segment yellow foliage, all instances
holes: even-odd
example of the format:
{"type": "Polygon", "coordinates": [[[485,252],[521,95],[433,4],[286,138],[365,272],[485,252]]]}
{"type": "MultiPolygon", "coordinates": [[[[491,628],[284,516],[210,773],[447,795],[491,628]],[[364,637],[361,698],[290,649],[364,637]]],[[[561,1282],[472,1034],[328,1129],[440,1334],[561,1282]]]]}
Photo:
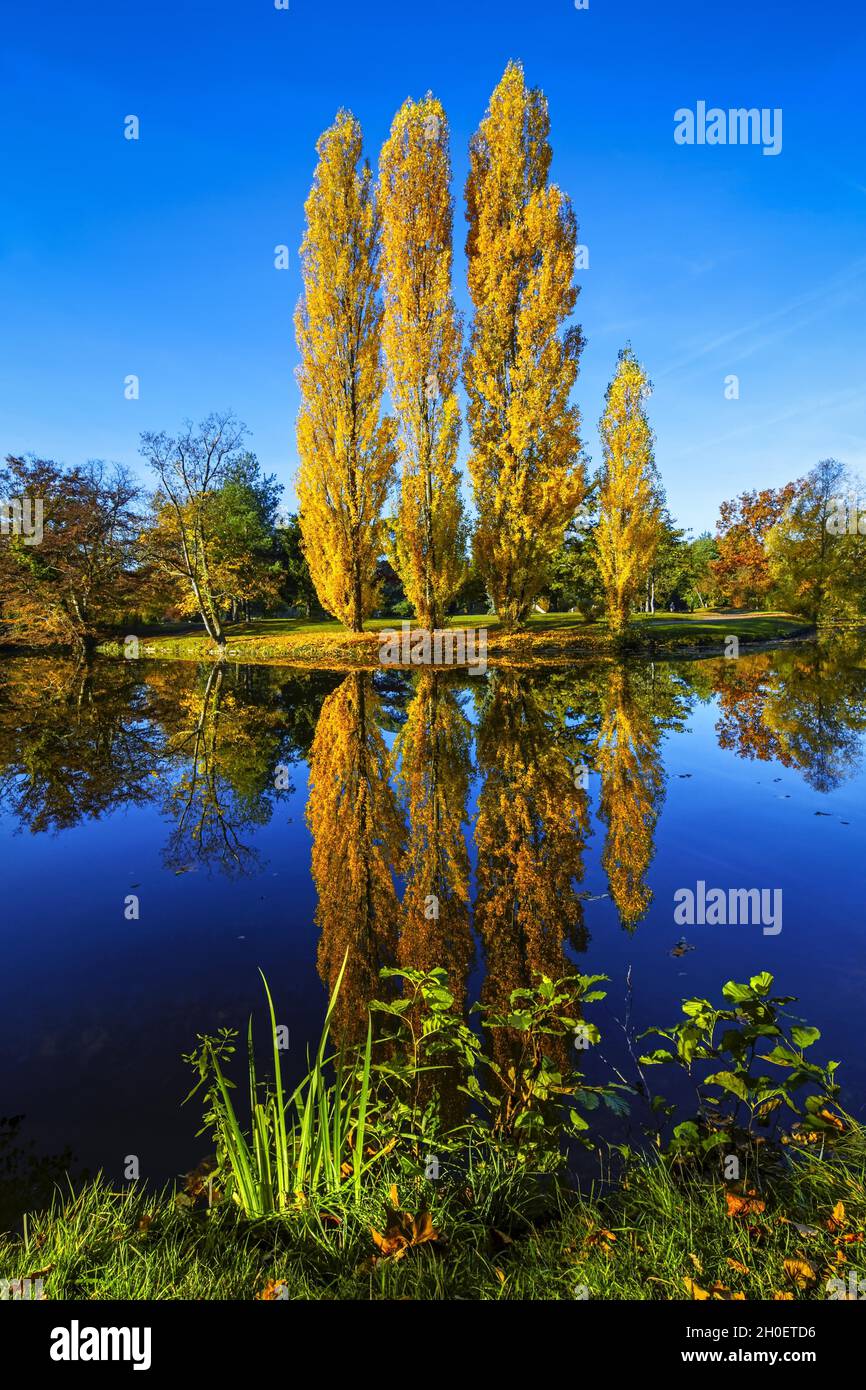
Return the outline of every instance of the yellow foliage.
{"type": "Polygon", "coordinates": [[[651,390],[646,375],[629,347],[620,352],[616,373],[606,392],[606,406],[599,425],[604,460],[600,476],[599,519],[595,539],[597,565],[605,592],[608,623],[613,634],[624,629],[641,578],[651,566],[661,536],[661,510],[653,454],[654,439],[643,405],[651,390]]]}
{"type": "Polygon", "coordinates": [[[664,774],[658,746],[659,738],[650,713],[643,708],[629,671],[619,665],[610,666],[602,691],[602,720],[596,748],[596,766],[601,776],[601,796],[599,816],[607,825],[607,837],[602,859],[612,897],[624,925],[631,928],[646,914],[652,895],[644,879],[653,855],[653,835],[664,785],[664,774]]]}
{"type": "Polygon", "coordinates": [[[393,399],[399,417],[402,466],[401,496],[395,526],[394,562],[421,625],[431,630],[442,625],[447,607],[463,579],[463,523],[456,458],[459,438],[459,408],[455,389],[459,370],[460,334],[452,294],[452,207],[447,123],[441,103],[429,95],[422,102],[406,101],[396,116],[380,157],[379,205],[381,210],[384,299],[383,340],[393,399]]]}
{"type": "Polygon", "coordinates": [[[547,581],[549,566],[584,495],[578,410],[568,400],[577,375],[582,336],[577,325],[559,332],[575,306],[577,291],[573,284],[577,224],[567,197],[547,180],[551,156],[547,102],[541,90],[527,90],[521,66],[510,63],[493,95],[486,115],[472,141],[466,189],[468,280],[475,313],[465,372],[471,447],[469,466],[479,518],[474,543],[476,560],[503,623],[510,628],[525,619],[547,581]]]}
{"type": "MultiPolygon", "coordinates": [[[[576,785],[572,761],[567,750],[567,732],[557,711],[530,680],[519,674],[496,670],[477,732],[477,762],[482,780],[475,831],[478,856],[475,924],[484,948],[486,973],[483,995],[486,1004],[507,1011],[511,991],[534,985],[536,971],[557,979],[572,972],[565,944],[580,950],[585,944],[582,903],[573,886],[583,878],[583,849],[588,827],[588,794],[576,785]]],[[[504,1030],[496,1030],[492,1043],[503,1062],[511,1043],[504,1030]]]]}
{"type": "Polygon", "coordinates": [[[366,1029],[367,1001],[381,996],[380,967],[394,963],[401,914],[393,877],[401,868],[404,828],[397,800],[389,784],[389,751],[380,729],[381,709],[369,675],[352,672],[323,702],[310,755],[309,793],[305,815],[313,838],[312,873],[318,896],[316,922],[321,932],[318,957],[320,975],[331,991],[348,948],[349,963],[335,1013],[335,1032],[339,1038],[350,1041],[366,1029]]]}
{"type": "Polygon", "coordinates": [[[394,421],[380,414],[384,375],[381,357],[381,320],[378,221],[369,166],[359,168],[363,143],[360,125],[350,113],[341,110],[334,125],[319,138],[316,176],[305,206],[307,226],[302,246],[304,295],[294,317],[301,360],[297,375],[302,401],[296,432],[300,465],[297,482],[303,547],[318,596],[323,607],[356,632],[376,605],[376,563],[382,548],[381,512],[394,476],[396,457],[394,421]]]}

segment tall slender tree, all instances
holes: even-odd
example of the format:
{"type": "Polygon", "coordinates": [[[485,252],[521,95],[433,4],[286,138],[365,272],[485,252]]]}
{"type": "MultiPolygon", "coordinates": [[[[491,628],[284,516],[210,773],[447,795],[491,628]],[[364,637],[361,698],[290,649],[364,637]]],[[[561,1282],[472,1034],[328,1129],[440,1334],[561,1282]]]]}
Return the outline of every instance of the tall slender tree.
{"type": "Polygon", "coordinates": [[[460,424],[456,385],[459,371],[460,331],[451,286],[453,213],[447,122],[442,104],[429,94],[422,102],[406,101],[397,114],[380,157],[379,203],[382,220],[384,312],[384,345],[392,396],[399,418],[402,471],[400,501],[396,519],[393,558],[408,599],[425,628],[439,627],[464,575],[464,530],[456,461],[460,424]]]}
{"type": "Polygon", "coordinates": [[[615,636],[623,631],[642,579],[652,566],[661,534],[662,509],[660,487],[654,463],[654,437],[646,415],[645,401],[652,390],[645,373],[629,345],[619,353],[616,373],[606,392],[606,406],[599,424],[603,455],[599,479],[599,519],[595,534],[595,554],[605,593],[608,624],[615,636]]]}
{"type": "Polygon", "coordinates": [[[568,400],[577,375],[582,336],[579,326],[563,327],[575,306],[577,291],[573,284],[577,224],[568,198],[547,179],[551,158],[547,101],[540,89],[527,90],[521,66],[510,62],[491,99],[488,111],[471,143],[467,197],[469,287],[475,313],[464,372],[471,443],[469,464],[478,515],[474,554],[500,618],[509,628],[523,621],[547,581],[549,568],[585,492],[577,410],[568,400]]]}
{"type": "Polygon", "coordinates": [[[294,317],[301,362],[297,372],[302,402],[297,426],[299,515],[306,558],[321,605],[357,632],[376,601],[376,565],[383,543],[381,512],[395,476],[395,422],[381,413],[384,373],[382,361],[378,215],[369,165],[362,161],[361,125],[349,112],[340,111],[333,126],[320,137],[317,146],[319,161],[306,206],[306,230],[302,245],[303,297],[294,317]]]}

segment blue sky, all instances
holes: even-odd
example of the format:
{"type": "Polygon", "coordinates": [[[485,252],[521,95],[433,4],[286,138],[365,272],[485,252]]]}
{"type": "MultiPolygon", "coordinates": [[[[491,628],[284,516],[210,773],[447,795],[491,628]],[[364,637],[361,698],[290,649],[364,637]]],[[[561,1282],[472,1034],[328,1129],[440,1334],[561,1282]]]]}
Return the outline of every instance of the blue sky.
{"type": "Polygon", "coordinates": [[[74,463],[94,457],[140,465],[137,435],[229,406],[248,423],[258,457],[290,487],[296,464],[293,311],[300,289],[298,252],[317,136],[344,104],[361,120],[372,162],[404,98],[434,90],[450,115],[455,183],[456,293],[465,308],[463,191],[468,141],[509,58],[522,59],[528,80],[549,96],[555,177],[571,197],[590,256],[576,310],[587,339],[576,393],[592,463],[598,464],[597,422],[618,349],[629,339],[656,386],[651,406],[660,468],[675,517],[696,531],[713,525],[720,500],[746,488],[783,483],[830,454],[866,471],[866,125],[862,99],[866,17],[855,1],[736,0],[714,5],[595,0],[578,12],[573,0],[293,1],[285,12],[268,0],[155,0],[137,4],[44,2],[7,8],[0,68],[0,304],[0,448],[74,463]],[[752,146],[681,146],[674,143],[674,111],[702,100],[715,107],[782,108],[784,146],[775,158],[752,146]],[[290,246],[290,269],[274,270],[273,248],[290,246]],[[140,400],[124,400],[124,378],[139,375],[140,400]],[[140,140],[123,139],[128,114],[141,118],[140,140]],[[739,376],[739,400],[725,400],[725,377],[739,376]]]}

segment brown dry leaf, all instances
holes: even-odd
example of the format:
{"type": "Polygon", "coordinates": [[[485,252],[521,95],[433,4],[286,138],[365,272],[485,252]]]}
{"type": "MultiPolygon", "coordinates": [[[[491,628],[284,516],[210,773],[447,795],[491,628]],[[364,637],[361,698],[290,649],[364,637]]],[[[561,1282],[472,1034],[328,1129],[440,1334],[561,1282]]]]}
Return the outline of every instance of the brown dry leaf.
{"type": "Polygon", "coordinates": [[[830,1217],[826,1223],[827,1228],[831,1233],[835,1233],[843,1228],[846,1223],[845,1209],[843,1201],[838,1201],[834,1207],[830,1217]]]}
{"type": "Polygon", "coordinates": [[[703,1274],[703,1266],[698,1256],[690,1252],[689,1257],[693,1264],[698,1274],[703,1274]]]}
{"type": "Polygon", "coordinates": [[[731,1257],[727,1257],[726,1261],[730,1268],[744,1275],[749,1275],[750,1271],[746,1265],[739,1261],[731,1257]]]}
{"type": "Polygon", "coordinates": [[[734,1218],[760,1213],[765,1210],[765,1201],[757,1197],[756,1193],[752,1191],[745,1195],[741,1195],[728,1191],[726,1197],[727,1215],[734,1218]]]}
{"type": "Polygon", "coordinates": [[[146,1212],[139,1220],[137,1224],[137,1230],[142,1233],[146,1233],[151,1225],[153,1221],[155,1213],[151,1212],[146,1212]]]}
{"type": "Polygon", "coordinates": [[[590,1232],[586,1240],[586,1244],[591,1247],[596,1246],[605,1254],[609,1256],[613,1255],[613,1246],[617,1238],[616,1234],[605,1228],[599,1228],[598,1230],[590,1232]]]}
{"type": "MultiPolygon", "coordinates": [[[[400,1211],[394,1208],[386,1208],[387,1224],[384,1234],[371,1227],[371,1234],[382,1258],[398,1260],[404,1256],[408,1248],[430,1242],[436,1242],[441,1238],[433,1225],[431,1213],[427,1210],[414,1217],[409,1213],[400,1211]]],[[[396,1200],[396,1184],[391,1187],[391,1197],[396,1200]]]]}
{"type": "Polygon", "coordinates": [[[794,1295],[790,1292],[775,1291],[773,1295],[773,1301],[793,1301],[794,1295]]]}
{"type": "Polygon", "coordinates": [[[783,1267],[788,1278],[800,1289],[807,1289],[815,1284],[817,1277],[815,1270],[809,1262],[803,1259],[786,1259],[783,1263],[783,1267]]]}
{"type": "Polygon", "coordinates": [[[216,1162],[212,1157],[203,1160],[191,1171],[185,1175],[184,1184],[184,1192],[189,1198],[193,1204],[200,1198],[209,1199],[215,1203],[221,1199],[221,1192],[213,1183],[213,1175],[216,1169],[216,1162]]]}

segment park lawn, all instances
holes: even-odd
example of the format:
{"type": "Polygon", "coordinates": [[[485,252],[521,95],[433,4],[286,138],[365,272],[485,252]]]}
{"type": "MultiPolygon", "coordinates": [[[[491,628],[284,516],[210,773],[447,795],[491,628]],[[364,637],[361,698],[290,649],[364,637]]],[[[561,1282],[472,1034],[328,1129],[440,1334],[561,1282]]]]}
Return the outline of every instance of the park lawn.
{"type": "Polygon", "coordinates": [[[449,1182],[382,1172],[365,1187],[360,1205],[329,1199],[318,1211],[309,1206],[258,1223],[245,1220],[232,1202],[193,1201],[185,1192],[153,1194],[131,1184],[117,1191],[98,1178],[74,1195],[58,1196],[53,1211],[30,1217],[19,1234],[0,1236],[0,1278],[40,1278],[45,1299],[387,1299],[562,1300],[819,1299],[847,1297],[850,1277],[863,1278],[862,1244],[866,1213],[866,1134],[853,1120],[835,1148],[824,1152],[797,1147],[787,1168],[765,1182],[746,1214],[732,1214],[720,1176],[678,1170],[658,1157],[633,1157],[618,1182],[583,1194],[534,1183],[531,1174],[514,1175],[495,1163],[449,1182]],[[401,1258],[381,1258],[372,1231],[386,1232],[394,1182],[400,1206],[415,1217],[429,1211],[436,1239],[411,1246],[401,1258]]]}
{"type": "MultiPolygon", "coordinates": [[[[330,669],[377,668],[381,633],[401,629],[401,618],[368,619],[361,634],[352,633],[336,620],[310,621],[303,619],[262,618],[227,628],[226,659],[254,664],[283,664],[330,669]]],[[[627,651],[654,655],[723,652],[726,638],[735,635],[743,644],[768,643],[809,636],[812,630],[800,619],[785,613],[728,610],[677,614],[636,615],[621,646],[627,651]]],[[[521,632],[505,633],[494,614],[457,615],[449,620],[449,628],[487,629],[490,665],[551,664],[610,655],[621,649],[611,640],[605,622],[586,623],[579,613],[533,614],[521,632]]],[[[139,654],[150,659],[211,660],[216,653],[211,640],[197,627],[185,632],[142,636],[139,654]]],[[[109,655],[123,655],[123,643],[117,639],[100,644],[99,651],[109,655]]]]}

